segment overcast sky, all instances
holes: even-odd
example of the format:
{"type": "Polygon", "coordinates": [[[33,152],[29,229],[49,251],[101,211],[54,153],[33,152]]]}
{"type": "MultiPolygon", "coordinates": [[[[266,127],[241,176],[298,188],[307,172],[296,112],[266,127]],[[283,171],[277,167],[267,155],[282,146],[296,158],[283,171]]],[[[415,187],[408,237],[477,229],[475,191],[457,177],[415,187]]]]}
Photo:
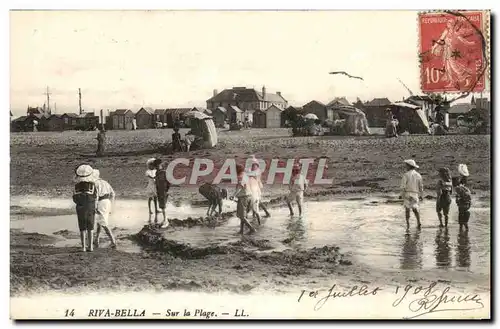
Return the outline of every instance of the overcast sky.
{"type": "Polygon", "coordinates": [[[256,87],[259,91],[264,84],[269,92],[281,91],[290,104],[300,106],[313,99],[326,102],[337,96],[345,96],[352,101],[359,97],[363,100],[386,96],[393,102],[409,94],[398,81],[398,76],[413,92],[419,92],[417,49],[417,12],[388,11],[272,12],[252,12],[80,11],[11,12],[11,108],[15,115],[23,115],[28,105],[43,105],[45,88],[49,86],[52,93],[50,103],[57,103],[57,113],[78,112],[78,88],[82,89],[82,106],[87,110],[106,108],[130,108],[136,110],[143,105],[155,108],[205,106],[214,89],[222,90],[234,86],[256,87]],[[332,70],[344,70],[353,75],[363,76],[364,81],[327,74],[332,70]]]}

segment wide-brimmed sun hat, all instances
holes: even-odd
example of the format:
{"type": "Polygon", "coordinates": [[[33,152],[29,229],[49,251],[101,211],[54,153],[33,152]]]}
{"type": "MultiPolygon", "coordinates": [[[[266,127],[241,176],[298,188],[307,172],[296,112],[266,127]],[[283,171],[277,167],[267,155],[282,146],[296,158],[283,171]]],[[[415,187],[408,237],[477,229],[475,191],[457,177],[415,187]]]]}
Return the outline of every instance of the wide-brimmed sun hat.
{"type": "Polygon", "coordinates": [[[461,176],[468,177],[469,175],[469,173],[468,168],[466,164],[459,164],[458,167],[458,171],[461,176]]]}
{"type": "Polygon", "coordinates": [[[78,166],[75,171],[74,182],[78,183],[79,182],[94,182],[98,179],[99,175],[99,171],[98,170],[94,170],[91,166],[86,164],[81,164],[83,165],[78,166]]]}
{"type": "Polygon", "coordinates": [[[419,168],[419,167],[413,159],[407,159],[409,160],[404,160],[404,163],[414,168],[419,168]]]}
{"type": "Polygon", "coordinates": [[[153,164],[156,159],[157,158],[151,158],[149,159],[148,159],[146,163],[148,167],[153,164]]]}

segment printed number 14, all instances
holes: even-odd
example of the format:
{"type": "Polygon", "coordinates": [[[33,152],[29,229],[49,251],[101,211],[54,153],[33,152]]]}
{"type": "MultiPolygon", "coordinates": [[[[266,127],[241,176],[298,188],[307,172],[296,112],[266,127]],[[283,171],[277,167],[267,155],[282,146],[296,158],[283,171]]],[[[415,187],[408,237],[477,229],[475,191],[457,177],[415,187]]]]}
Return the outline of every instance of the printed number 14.
{"type": "Polygon", "coordinates": [[[74,315],[74,309],[68,310],[70,309],[66,309],[65,312],[65,317],[71,316],[72,318],[74,315]]]}

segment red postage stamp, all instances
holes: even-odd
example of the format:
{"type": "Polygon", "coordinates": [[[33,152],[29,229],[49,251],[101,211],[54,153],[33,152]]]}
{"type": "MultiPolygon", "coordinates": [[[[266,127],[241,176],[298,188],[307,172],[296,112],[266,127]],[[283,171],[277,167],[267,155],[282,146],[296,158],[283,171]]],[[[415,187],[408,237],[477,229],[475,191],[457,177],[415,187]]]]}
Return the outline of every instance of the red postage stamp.
{"type": "Polygon", "coordinates": [[[486,58],[487,42],[484,34],[486,13],[481,11],[465,11],[451,12],[420,13],[418,18],[420,43],[420,67],[421,89],[426,93],[445,92],[449,93],[460,92],[482,92],[485,88],[485,81],[488,63],[486,58]]]}

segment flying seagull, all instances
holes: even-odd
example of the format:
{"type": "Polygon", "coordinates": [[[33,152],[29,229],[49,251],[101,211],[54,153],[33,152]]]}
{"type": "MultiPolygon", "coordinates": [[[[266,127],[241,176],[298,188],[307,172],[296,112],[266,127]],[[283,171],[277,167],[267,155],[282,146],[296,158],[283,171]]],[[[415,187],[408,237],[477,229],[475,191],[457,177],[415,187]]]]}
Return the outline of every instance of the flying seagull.
{"type": "Polygon", "coordinates": [[[342,74],[348,76],[349,78],[353,78],[363,80],[363,78],[355,76],[351,76],[351,75],[343,71],[337,71],[335,72],[330,72],[328,73],[333,75],[338,74],[342,74]]]}

